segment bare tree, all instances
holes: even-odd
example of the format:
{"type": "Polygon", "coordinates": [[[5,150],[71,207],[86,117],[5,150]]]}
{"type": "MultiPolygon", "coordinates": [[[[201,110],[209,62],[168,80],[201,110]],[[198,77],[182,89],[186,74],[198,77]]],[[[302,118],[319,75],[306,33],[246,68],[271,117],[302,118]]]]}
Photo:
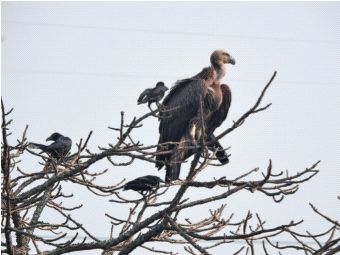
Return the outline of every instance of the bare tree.
{"type": "MultiPolygon", "coordinates": [[[[260,170],[256,167],[234,179],[220,178],[203,182],[195,180],[199,173],[212,165],[218,165],[214,153],[209,153],[207,147],[210,143],[203,140],[199,144],[194,146],[196,153],[192,157],[189,171],[185,180],[166,185],[161,185],[159,189],[142,195],[140,199],[132,200],[121,194],[125,179],[110,186],[99,185],[96,181],[98,176],[105,176],[107,170],[95,172],[89,168],[98,161],[106,161],[115,167],[132,165],[139,160],[152,164],[156,163],[155,158],[157,145],[143,145],[139,138],[134,137],[134,130],[141,127],[144,119],[157,117],[157,109],[127,123],[122,111],[120,126],[111,130],[118,133],[117,143],[98,148],[100,152],[93,152],[86,148],[92,133],[77,143],[77,152],[61,160],[56,160],[51,157],[35,153],[29,149],[26,134],[28,125],[15,145],[8,143],[11,120],[7,120],[12,110],[6,111],[2,101],[2,148],[1,152],[2,190],[2,230],[4,237],[2,244],[2,252],[9,254],[33,254],[55,255],[79,251],[99,249],[105,254],[129,254],[138,247],[150,253],[175,254],[172,250],[172,244],[182,245],[188,254],[212,254],[214,248],[222,245],[229,246],[228,254],[254,254],[259,251],[263,254],[273,254],[274,250],[280,254],[290,254],[298,252],[305,254],[335,254],[340,251],[339,242],[340,225],[337,221],[328,217],[313,205],[311,207],[325,222],[326,230],[322,233],[300,233],[295,228],[304,221],[291,221],[279,226],[268,226],[260,216],[249,211],[244,217],[224,212],[228,198],[242,191],[257,192],[270,198],[277,203],[281,202],[285,196],[292,195],[298,191],[299,185],[310,180],[319,172],[318,167],[320,160],[300,172],[292,174],[287,171],[275,172],[270,159],[267,168],[263,172],[263,178],[255,179],[254,174],[260,170]],[[112,227],[106,240],[100,239],[93,234],[70,213],[76,210],[81,210],[81,205],[66,207],[63,202],[72,196],[64,193],[62,186],[66,182],[84,187],[90,192],[98,196],[110,197],[112,203],[129,205],[130,209],[126,218],[119,218],[115,215],[105,214],[112,227]],[[34,154],[42,163],[42,169],[34,172],[26,172],[18,166],[21,156],[25,153],[34,154]],[[213,202],[220,202],[219,207],[207,211],[199,221],[191,219],[187,209],[196,209],[213,202]],[[208,189],[216,190],[216,195],[204,196],[203,192],[192,198],[185,198],[188,190],[196,188],[201,190],[208,189]],[[52,211],[64,219],[64,221],[46,222],[41,215],[43,211],[52,211]],[[291,244],[281,244],[278,240],[282,235],[291,240],[291,244]],[[168,243],[166,251],[154,248],[157,243],[168,243]],[[117,158],[128,158],[128,162],[118,163],[117,158]],[[176,189],[175,195],[169,197],[169,189],[176,189]],[[79,241],[78,234],[87,236],[79,241]]],[[[249,117],[267,109],[271,104],[261,106],[263,97],[275,78],[275,72],[252,107],[216,138],[220,139],[242,126],[249,117]]]]}

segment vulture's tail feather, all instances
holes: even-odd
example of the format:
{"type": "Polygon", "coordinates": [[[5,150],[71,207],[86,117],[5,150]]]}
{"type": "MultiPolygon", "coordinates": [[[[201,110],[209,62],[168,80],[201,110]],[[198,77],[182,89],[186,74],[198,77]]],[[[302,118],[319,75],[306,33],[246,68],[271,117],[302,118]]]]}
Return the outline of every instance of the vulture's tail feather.
{"type": "Polygon", "coordinates": [[[173,167],[167,166],[166,173],[165,182],[168,183],[175,180],[179,179],[180,169],[180,164],[177,164],[173,167]]]}
{"type": "Polygon", "coordinates": [[[227,154],[223,147],[222,146],[219,142],[220,141],[216,140],[215,136],[212,134],[209,139],[215,142],[208,148],[213,151],[216,151],[216,157],[222,165],[229,163],[229,159],[227,154]]]}
{"type": "Polygon", "coordinates": [[[218,148],[218,149],[216,153],[216,157],[222,165],[228,164],[229,163],[229,159],[227,154],[226,151],[223,150],[223,148],[218,148]]]}

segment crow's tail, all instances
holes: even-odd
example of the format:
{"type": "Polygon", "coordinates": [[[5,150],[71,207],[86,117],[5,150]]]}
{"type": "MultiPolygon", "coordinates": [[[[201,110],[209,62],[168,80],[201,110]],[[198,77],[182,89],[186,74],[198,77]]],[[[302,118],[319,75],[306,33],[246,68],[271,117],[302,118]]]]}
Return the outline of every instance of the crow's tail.
{"type": "Polygon", "coordinates": [[[46,151],[48,146],[40,144],[34,143],[30,143],[28,147],[32,149],[39,149],[43,151],[46,151]]]}

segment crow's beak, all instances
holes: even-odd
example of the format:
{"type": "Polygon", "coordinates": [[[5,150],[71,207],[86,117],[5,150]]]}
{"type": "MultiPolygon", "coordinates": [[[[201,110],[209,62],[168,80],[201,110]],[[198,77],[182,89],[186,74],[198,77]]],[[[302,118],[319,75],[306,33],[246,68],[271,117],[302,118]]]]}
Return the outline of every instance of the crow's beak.
{"type": "Polygon", "coordinates": [[[230,56],[228,63],[229,63],[233,65],[237,64],[236,63],[235,59],[234,58],[230,56]]]}
{"type": "Polygon", "coordinates": [[[165,91],[169,90],[169,88],[165,86],[163,86],[163,90],[165,91]]]}
{"type": "Polygon", "coordinates": [[[48,141],[52,141],[51,137],[49,137],[46,139],[46,143],[48,141]]]}

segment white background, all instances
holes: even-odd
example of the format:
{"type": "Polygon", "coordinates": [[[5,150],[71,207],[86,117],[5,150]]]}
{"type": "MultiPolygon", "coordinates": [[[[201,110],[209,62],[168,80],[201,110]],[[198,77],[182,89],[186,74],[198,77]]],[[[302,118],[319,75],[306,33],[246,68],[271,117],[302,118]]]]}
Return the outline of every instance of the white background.
{"type": "MultiPolygon", "coordinates": [[[[152,87],[161,79],[169,88],[176,80],[192,76],[208,65],[211,52],[217,48],[226,49],[236,60],[236,66],[228,66],[227,75],[224,80],[232,89],[233,99],[228,119],[216,133],[225,129],[254,103],[261,90],[276,69],[278,74],[264,101],[274,103],[267,111],[251,117],[243,126],[222,140],[223,146],[231,146],[231,163],[221,168],[210,168],[200,175],[200,180],[211,180],[215,177],[226,176],[230,178],[238,176],[255,167],[264,170],[271,158],[275,172],[288,169],[292,173],[302,170],[321,159],[320,173],[308,183],[303,184],[295,195],[287,197],[279,205],[260,194],[243,192],[227,200],[226,217],[235,211],[238,220],[246,215],[247,210],[260,214],[268,223],[268,227],[286,223],[293,219],[306,219],[301,230],[321,231],[326,229],[327,224],[313,213],[308,203],[312,203],[329,216],[339,220],[340,207],[337,198],[340,193],[339,183],[340,149],[340,29],[340,3],[284,3],[214,2],[168,3],[152,2],[143,3],[93,2],[2,2],[2,96],[7,108],[14,107],[11,141],[20,136],[26,124],[29,124],[28,138],[32,141],[42,142],[52,133],[57,131],[72,138],[74,143],[87,135],[90,130],[95,131],[89,145],[93,151],[98,151],[97,145],[103,146],[115,142],[116,136],[107,126],[119,126],[120,111],[125,111],[127,120],[147,112],[147,106],[136,106],[137,97],[146,87],[152,87]]],[[[125,216],[128,208],[108,203],[109,198],[96,198],[83,188],[65,186],[65,190],[75,193],[75,197],[65,204],[72,206],[81,203],[85,206],[75,214],[91,232],[102,238],[108,238],[110,227],[109,220],[103,216],[105,212],[118,216],[125,216]]],[[[97,171],[109,167],[109,173],[99,183],[114,184],[125,178],[129,180],[142,175],[151,174],[163,177],[164,171],[158,172],[153,165],[140,162],[125,168],[115,168],[103,161],[90,168],[97,171]]],[[[144,127],[134,134],[145,144],[155,144],[158,139],[158,121],[153,118],[146,121],[144,127]]],[[[217,208],[221,203],[206,205],[199,210],[187,210],[184,216],[199,220],[209,215],[208,209],[217,208]]],[[[41,168],[33,155],[25,155],[21,167],[28,172],[41,168]]],[[[211,191],[198,191],[193,189],[188,195],[194,198],[208,196],[211,191]]],[[[47,213],[43,215],[44,219],[56,220],[55,215],[47,213]]],[[[146,250],[136,249],[133,254],[146,254],[146,250]]],[[[139,197],[132,192],[125,192],[125,196],[139,197]]],[[[182,169],[181,177],[185,177],[188,167],[182,169]]],[[[221,254],[224,248],[217,248],[214,254],[221,254]]],[[[92,251],[87,254],[100,254],[100,251],[92,251]]],[[[172,251],[176,248],[164,246],[172,251]]],[[[183,249],[177,248],[182,255],[183,249]]]]}

